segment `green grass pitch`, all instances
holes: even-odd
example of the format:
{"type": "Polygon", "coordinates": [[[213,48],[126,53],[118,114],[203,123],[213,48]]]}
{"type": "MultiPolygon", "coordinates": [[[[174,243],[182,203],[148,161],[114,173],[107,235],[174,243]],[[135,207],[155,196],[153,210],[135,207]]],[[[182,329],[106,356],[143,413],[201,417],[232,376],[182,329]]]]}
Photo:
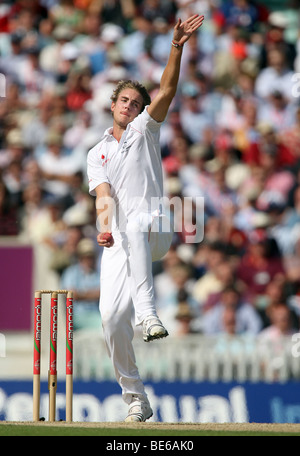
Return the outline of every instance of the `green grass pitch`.
{"type": "Polygon", "coordinates": [[[241,430],[236,426],[231,429],[229,424],[224,430],[218,426],[211,425],[208,430],[204,424],[201,430],[201,424],[195,426],[177,426],[174,424],[169,427],[165,425],[160,427],[158,423],[153,429],[153,425],[147,426],[148,423],[142,423],[138,426],[124,426],[121,424],[119,428],[117,423],[106,423],[102,427],[101,423],[76,423],[72,424],[64,423],[40,423],[36,424],[26,423],[12,423],[0,422],[0,436],[80,436],[127,437],[152,437],[153,439],[161,437],[176,437],[180,438],[185,437],[220,436],[299,436],[298,428],[284,429],[280,427],[274,427],[262,425],[260,430],[259,423],[251,430],[251,425],[247,426],[241,426],[241,430]]]}

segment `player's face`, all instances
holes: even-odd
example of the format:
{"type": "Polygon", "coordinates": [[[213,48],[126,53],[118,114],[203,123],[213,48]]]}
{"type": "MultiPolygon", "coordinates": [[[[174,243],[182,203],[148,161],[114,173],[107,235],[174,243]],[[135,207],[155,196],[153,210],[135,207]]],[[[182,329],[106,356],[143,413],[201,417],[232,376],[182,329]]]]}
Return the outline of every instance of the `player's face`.
{"type": "Polygon", "coordinates": [[[133,121],[135,117],[140,114],[143,104],[143,99],[141,95],[137,91],[133,89],[127,88],[120,93],[116,102],[112,102],[111,109],[113,113],[114,121],[122,128],[126,128],[128,124],[133,121]]]}

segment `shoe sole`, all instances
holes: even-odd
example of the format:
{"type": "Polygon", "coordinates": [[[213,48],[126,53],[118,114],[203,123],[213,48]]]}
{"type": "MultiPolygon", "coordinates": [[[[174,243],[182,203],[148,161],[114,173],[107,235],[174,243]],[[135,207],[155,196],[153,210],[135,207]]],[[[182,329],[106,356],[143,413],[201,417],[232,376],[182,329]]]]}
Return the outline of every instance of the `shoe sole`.
{"type": "Polygon", "coordinates": [[[150,342],[154,340],[161,339],[167,337],[169,335],[167,331],[163,334],[159,334],[159,333],[153,335],[149,335],[143,336],[143,340],[146,342],[150,342]]]}
{"type": "Polygon", "coordinates": [[[153,416],[153,413],[150,414],[152,415],[147,416],[144,420],[142,419],[132,419],[135,417],[139,418],[140,417],[142,418],[141,414],[137,415],[137,414],[130,415],[126,417],[125,422],[144,422],[149,419],[153,416]]]}

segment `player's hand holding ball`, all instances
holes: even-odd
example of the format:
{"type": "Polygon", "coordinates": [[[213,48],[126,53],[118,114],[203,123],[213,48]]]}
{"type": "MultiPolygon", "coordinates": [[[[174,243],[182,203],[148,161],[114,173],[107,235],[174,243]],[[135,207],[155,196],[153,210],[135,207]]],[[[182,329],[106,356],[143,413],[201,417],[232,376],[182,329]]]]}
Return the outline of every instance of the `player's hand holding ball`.
{"type": "Polygon", "coordinates": [[[111,232],[105,232],[103,233],[99,233],[97,237],[97,241],[100,246],[107,247],[112,247],[114,243],[114,240],[111,232]]]}

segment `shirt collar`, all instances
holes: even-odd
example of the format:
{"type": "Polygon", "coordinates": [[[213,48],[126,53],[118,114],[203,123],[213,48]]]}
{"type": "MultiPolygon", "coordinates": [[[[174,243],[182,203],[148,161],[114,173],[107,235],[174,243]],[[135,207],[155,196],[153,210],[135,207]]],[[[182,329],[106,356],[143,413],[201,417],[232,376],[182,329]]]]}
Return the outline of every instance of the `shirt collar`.
{"type": "Polygon", "coordinates": [[[113,131],[113,127],[109,127],[104,133],[103,137],[105,138],[109,138],[108,137],[112,136],[113,131]]]}

